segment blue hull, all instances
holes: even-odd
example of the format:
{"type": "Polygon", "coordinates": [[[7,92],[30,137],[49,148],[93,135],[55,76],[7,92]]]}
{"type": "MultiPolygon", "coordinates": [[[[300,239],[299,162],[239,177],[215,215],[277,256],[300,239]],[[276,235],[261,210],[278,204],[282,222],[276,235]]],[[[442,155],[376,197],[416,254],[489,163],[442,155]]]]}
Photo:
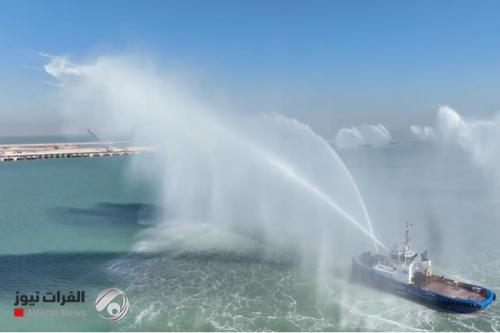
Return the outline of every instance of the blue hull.
{"type": "Polygon", "coordinates": [[[484,299],[480,301],[448,297],[432,291],[422,289],[412,284],[407,284],[396,281],[379,274],[373,268],[360,263],[356,260],[353,260],[353,268],[354,278],[361,280],[378,288],[382,288],[398,295],[441,310],[460,313],[469,313],[479,311],[486,308],[496,299],[496,295],[489,289],[477,286],[470,285],[468,286],[481,288],[486,291],[486,295],[484,299]]]}

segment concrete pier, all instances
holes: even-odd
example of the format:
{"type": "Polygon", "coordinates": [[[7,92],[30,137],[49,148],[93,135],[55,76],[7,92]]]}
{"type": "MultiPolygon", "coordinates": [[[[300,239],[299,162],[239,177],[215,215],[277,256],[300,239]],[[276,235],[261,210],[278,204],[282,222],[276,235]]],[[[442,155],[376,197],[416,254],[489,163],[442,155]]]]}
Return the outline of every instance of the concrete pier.
{"type": "Polygon", "coordinates": [[[4,144],[0,145],[0,161],[36,160],[41,159],[66,158],[94,157],[115,156],[158,152],[155,148],[130,145],[128,142],[120,141],[96,142],[74,142],[52,143],[15,144],[4,144]]]}

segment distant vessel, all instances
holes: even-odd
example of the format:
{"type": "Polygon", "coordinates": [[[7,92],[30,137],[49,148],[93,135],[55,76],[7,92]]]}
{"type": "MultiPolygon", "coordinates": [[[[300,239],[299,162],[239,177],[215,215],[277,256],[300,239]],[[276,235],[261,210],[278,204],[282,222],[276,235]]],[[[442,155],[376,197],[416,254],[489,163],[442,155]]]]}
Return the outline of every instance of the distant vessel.
{"type": "Polygon", "coordinates": [[[420,254],[411,251],[410,246],[409,224],[406,223],[405,241],[396,246],[390,251],[389,256],[367,252],[353,258],[352,267],[354,278],[413,300],[447,311],[462,313],[469,313],[484,309],[496,300],[496,294],[490,289],[440,276],[433,275],[431,269],[431,261],[426,251],[420,254]]]}

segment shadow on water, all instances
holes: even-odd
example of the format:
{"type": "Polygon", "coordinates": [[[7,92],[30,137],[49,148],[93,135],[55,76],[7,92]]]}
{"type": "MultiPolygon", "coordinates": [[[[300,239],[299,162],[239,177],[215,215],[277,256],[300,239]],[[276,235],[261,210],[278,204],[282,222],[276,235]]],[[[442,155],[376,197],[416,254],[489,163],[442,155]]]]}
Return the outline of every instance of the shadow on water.
{"type": "Polygon", "coordinates": [[[71,253],[45,253],[14,255],[6,255],[0,256],[0,294],[10,294],[14,291],[19,290],[46,290],[47,288],[72,289],[91,285],[95,285],[101,287],[109,282],[109,277],[106,273],[107,266],[113,261],[123,255],[123,253],[113,252],[75,252],[71,253]]]}
{"type": "Polygon", "coordinates": [[[90,208],[62,207],[53,207],[48,210],[52,216],[64,222],[79,223],[100,223],[104,222],[108,223],[125,224],[134,224],[141,222],[153,223],[159,220],[163,215],[164,211],[162,207],[154,204],[136,203],[119,203],[101,202],[90,208]]]}
{"type": "Polygon", "coordinates": [[[222,263],[253,264],[258,263],[271,266],[279,270],[289,268],[295,264],[291,262],[277,262],[258,255],[246,255],[226,253],[178,253],[174,251],[166,251],[162,252],[81,252],[61,253],[53,252],[16,255],[0,255],[0,295],[10,295],[17,290],[44,290],[48,288],[73,289],[86,286],[101,288],[117,284],[127,278],[110,273],[109,269],[113,264],[120,262],[128,267],[140,267],[149,260],[166,260],[173,262],[196,264],[204,263],[222,263]]]}

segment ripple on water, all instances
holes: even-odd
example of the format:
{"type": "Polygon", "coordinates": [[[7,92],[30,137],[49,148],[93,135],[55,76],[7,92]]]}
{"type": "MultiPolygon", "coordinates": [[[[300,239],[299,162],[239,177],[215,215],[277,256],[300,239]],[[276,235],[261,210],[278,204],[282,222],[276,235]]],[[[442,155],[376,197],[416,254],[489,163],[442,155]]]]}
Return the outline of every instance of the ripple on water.
{"type": "Polygon", "coordinates": [[[232,330],[249,331],[275,330],[282,331],[357,330],[412,331],[434,330],[443,331],[495,331],[499,330],[499,312],[496,303],[486,311],[472,315],[462,315],[443,313],[409,301],[333,277],[320,286],[315,283],[315,279],[292,263],[242,256],[220,255],[180,256],[169,253],[150,255],[134,255],[118,260],[110,267],[110,271],[128,284],[127,293],[132,304],[128,318],[121,323],[123,329],[149,330],[190,331],[232,330]]]}

